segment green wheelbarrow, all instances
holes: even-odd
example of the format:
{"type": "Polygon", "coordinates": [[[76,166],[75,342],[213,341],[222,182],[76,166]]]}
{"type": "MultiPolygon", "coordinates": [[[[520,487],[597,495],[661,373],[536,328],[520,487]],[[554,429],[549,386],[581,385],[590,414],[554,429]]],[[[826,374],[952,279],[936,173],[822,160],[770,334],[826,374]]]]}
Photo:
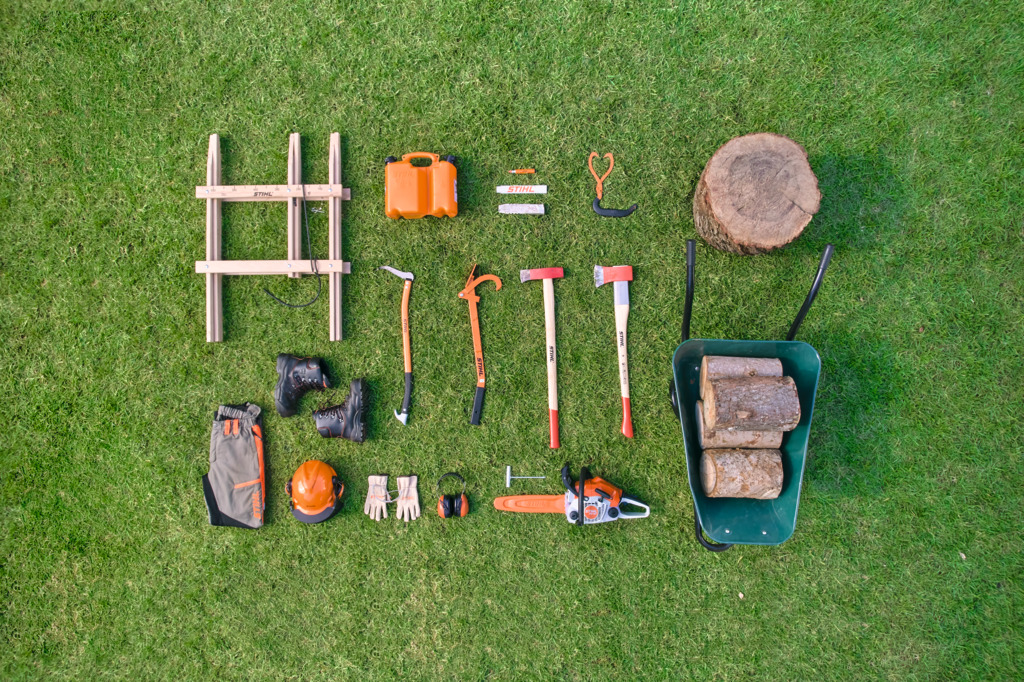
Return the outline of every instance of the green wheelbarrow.
{"type": "Polygon", "coordinates": [[[790,538],[795,528],[814,403],[821,365],[817,351],[811,346],[794,338],[820,287],[834,250],[832,243],[826,246],[813,284],[784,341],[762,341],[695,339],[688,338],[694,286],[695,242],[688,239],[686,293],[681,343],[674,353],[669,393],[672,406],[682,425],[689,484],[693,500],[695,532],[698,542],[708,550],[718,552],[728,550],[733,544],[778,545],[790,538]],[[794,378],[798,392],[802,416],[796,428],[784,434],[781,449],[784,476],[782,491],[777,499],[709,498],[703,492],[700,473],[701,451],[696,424],[696,402],[699,398],[699,377],[701,361],[705,355],[713,355],[779,358],[784,374],[794,378]]]}

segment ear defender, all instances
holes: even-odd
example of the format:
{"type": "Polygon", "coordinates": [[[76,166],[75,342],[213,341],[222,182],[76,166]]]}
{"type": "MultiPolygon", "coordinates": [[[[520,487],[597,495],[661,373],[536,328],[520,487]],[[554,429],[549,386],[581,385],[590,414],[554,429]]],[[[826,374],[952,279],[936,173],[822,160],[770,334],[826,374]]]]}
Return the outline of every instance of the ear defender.
{"type": "Polygon", "coordinates": [[[465,493],[465,481],[458,473],[450,472],[443,475],[438,481],[438,487],[439,493],[442,489],[441,484],[444,479],[450,476],[458,479],[462,484],[462,490],[461,494],[455,495],[441,494],[438,501],[437,510],[438,514],[441,518],[464,517],[469,513],[469,504],[467,495],[465,493]]]}

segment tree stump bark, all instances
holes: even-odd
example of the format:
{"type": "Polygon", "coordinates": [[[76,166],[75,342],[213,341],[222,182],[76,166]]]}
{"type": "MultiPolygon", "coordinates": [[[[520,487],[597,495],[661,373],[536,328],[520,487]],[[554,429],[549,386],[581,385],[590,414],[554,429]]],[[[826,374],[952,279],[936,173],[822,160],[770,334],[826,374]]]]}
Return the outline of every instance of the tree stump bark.
{"type": "Polygon", "coordinates": [[[703,411],[706,428],[713,430],[766,431],[790,431],[796,428],[801,414],[798,394],[793,377],[738,377],[709,380],[704,400],[703,411]]]}
{"type": "Polygon", "coordinates": [[[783,376],[782,362],[776,358],[757,358],[722,356],[704,356],[701,362],[699,386],[701,398],[705,395],[707,380],[730,377],[775,376],[783,376]]]}
{"type": "Polygon", "coordinates": [[[776,499],[782,491],[783,471],[781,452],[776,449],[745,450],[739,449],[713,449],[704,451],[701,461],[701,475],[703,490],[708,497],[736,497],[758,499],[776,499]]]}
{"type": "Polygon", "coordinates": [[[770,133],[757,133],[735,138],[724,145],[709,160],[698,182],[694,197],[693,216],[697,232],[710,245],[720,250],[738,254],[757,255],[782,247],[796,239],[818,210],[821,196],[817,180],[809,164],[804,148],[787,137],[770,133]]]}
{"type": "Polygon", "coordinates": [[[706,428],[703,415],[703,402],[698,400],[696,404],[696,423],[698,438],[701,449],[737,448],[753,449],[776,449],[781,446],[783,431],[736,431],[724,430],[715,431],[706,428]]]}

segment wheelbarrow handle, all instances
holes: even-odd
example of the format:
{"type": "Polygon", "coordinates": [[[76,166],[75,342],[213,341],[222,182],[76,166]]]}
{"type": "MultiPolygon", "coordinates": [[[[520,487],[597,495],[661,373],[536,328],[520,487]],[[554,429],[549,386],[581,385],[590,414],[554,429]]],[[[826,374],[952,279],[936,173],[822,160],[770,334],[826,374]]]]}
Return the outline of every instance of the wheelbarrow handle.
{"type": "Polygon", "coordinates": [[[703,531],[695,504],[693,508],[695,532],[697,541],[706,549],[713,552],[722,552],[729,549],[734,545],[731,543],[726,543],[720,544],[712,542],[704,537],[703,531]]]}
{"type": "Polygon", "coordinates": [[[682,328],[682,342],[688,341],[690,334],[690,324],[694,291],[695,251],[695,240],[690,239],[686,243],[686,278],[685,301],[682,328]]]}
{"type": "Polygon", "coordinates": [[[811,288],[790,329],[785,340],[790,341],[794,340],[798,330],[817,295],[827,269],[834,252],[834,245],[830,243],[826,247],[820,261],[818,270],[811,288]]]}

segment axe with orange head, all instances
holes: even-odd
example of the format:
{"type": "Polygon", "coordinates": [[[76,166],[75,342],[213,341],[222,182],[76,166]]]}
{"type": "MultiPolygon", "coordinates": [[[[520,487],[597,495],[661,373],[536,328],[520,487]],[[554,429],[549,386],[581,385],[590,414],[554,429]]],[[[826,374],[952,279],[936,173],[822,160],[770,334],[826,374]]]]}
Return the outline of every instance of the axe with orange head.
{"type": "Polygon", "coordinates": [[[619,368],[620,385],[623,409],[623,417],[621,431],[626,438],[633,438],[629,390],[627,342],[626,331],[630,307],[628,283],[633,279],[632,266],[616,266],[612,267],[596,265],[594,271],[595,283],[598,288],[609,282],[614,282],[614,300],[619,368]]]}
{"type": "Polygon", "coordinates": [[[543,280],[543,294],[545,313],[546,341],[546,360],[547,366],[550,446],[553,450],[559,447],[558,405],[557,380],[556,349],[555,304],[554,298],[553,279],[565,277],[563,268],[551,268],[525,269],[520,271],[521,282],[543,280]]]}

